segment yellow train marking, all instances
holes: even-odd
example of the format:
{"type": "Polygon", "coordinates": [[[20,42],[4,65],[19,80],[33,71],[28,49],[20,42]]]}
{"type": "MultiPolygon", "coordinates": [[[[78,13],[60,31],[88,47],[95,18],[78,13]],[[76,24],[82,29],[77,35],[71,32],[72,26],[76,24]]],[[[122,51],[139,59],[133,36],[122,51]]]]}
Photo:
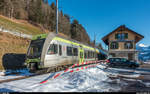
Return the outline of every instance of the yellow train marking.
{"type": "MultiPolygon", "coordinates": [[[[85,45],[77,43],[64,39],[63,39],[59,37],[55,37],[53,40],[61,41],[62,42],[74,45],[78,46],[82,45],[83,47],[84,48],[85,48],[95,51],[95,49],[91,47],[89,47],[85,45]]],[[[98,52],[97,48],[96,51],[97,52],[98,52]]]]}

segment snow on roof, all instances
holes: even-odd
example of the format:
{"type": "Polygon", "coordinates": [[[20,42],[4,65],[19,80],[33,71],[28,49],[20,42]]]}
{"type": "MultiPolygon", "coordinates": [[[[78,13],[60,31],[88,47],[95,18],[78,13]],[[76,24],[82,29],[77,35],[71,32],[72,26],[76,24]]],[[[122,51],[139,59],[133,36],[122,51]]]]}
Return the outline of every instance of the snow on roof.
{"type": "Polygon", "coordinates": [[[138,45],[141,47],[147,47],[149,46],[142,43],[138,45]]]}

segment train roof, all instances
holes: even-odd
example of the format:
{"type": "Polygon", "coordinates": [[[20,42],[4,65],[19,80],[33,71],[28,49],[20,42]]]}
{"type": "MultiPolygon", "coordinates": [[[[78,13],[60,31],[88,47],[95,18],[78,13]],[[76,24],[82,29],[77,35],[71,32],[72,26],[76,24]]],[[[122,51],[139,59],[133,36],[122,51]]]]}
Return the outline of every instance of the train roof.
{"type": "Polygon", "coordinates": [[[37,34],[39,35],[34,35],[32,38],[32,40],[41,39],[43,39],[47,37],[49,35],[47,34],[37,34]]]}
{"type": "MultiPolygon", "coordinates": [[[[52,32],[51,32],[48,34],[41,34],[33,36],[32,40],[41,39],[47,38],[49,35],[49,34],[52,34],[57,37],[67,40],[80,44],[93,48],[96,48],[91,46],[89,44],[80,42],[75,40],[68,37],[65,37],[59,34],[56,34],[52,32]]],[[[95,49],[99,50],[98,49],[98,48],[95,49]]]]}

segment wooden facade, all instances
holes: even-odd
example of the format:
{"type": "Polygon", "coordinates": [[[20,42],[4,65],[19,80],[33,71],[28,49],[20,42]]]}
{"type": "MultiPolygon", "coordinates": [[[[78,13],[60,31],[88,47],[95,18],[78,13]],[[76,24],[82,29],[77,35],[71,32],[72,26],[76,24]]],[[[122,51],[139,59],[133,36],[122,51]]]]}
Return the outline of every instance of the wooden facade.
{"type": "Polygon", "coordinates": [[[108,44],[108,48],[109,56],[112,57],[123,57],[129,59],[127,60],[138,61],[138,51],[136,49],[136,43],[140,41],[140,40],[144,38],[145,37],[141,35],[128,28],[124,25],[122,25],[107,35],[102,38],[102,39],[107,46],[108,44]]]}

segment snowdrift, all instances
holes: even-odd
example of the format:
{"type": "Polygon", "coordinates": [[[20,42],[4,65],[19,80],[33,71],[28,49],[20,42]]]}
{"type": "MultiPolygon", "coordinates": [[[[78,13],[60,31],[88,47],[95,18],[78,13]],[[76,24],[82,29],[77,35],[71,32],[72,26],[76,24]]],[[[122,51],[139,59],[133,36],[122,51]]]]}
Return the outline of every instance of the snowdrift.
{"type": "MultiPolygon", "coordinates": [[[[120,87],[117,87],[110,84],[111,81],[112,80],[107,77],[107,73],[102,70],[101,70],[97,68],[91,68],[77,72],[70,73],[66,73],[55,79],[49,80],[47,83],[41,84],[38,83],[43,80],[49,76],[54,74],[48,74],[34,77],[22,80],[6,83],[1,84],[0,87],[0,92],[103,92],[116,91],[120,90],[120,87]]],[[[98,67],[102,67],[100,64],[98,67]]]]}

